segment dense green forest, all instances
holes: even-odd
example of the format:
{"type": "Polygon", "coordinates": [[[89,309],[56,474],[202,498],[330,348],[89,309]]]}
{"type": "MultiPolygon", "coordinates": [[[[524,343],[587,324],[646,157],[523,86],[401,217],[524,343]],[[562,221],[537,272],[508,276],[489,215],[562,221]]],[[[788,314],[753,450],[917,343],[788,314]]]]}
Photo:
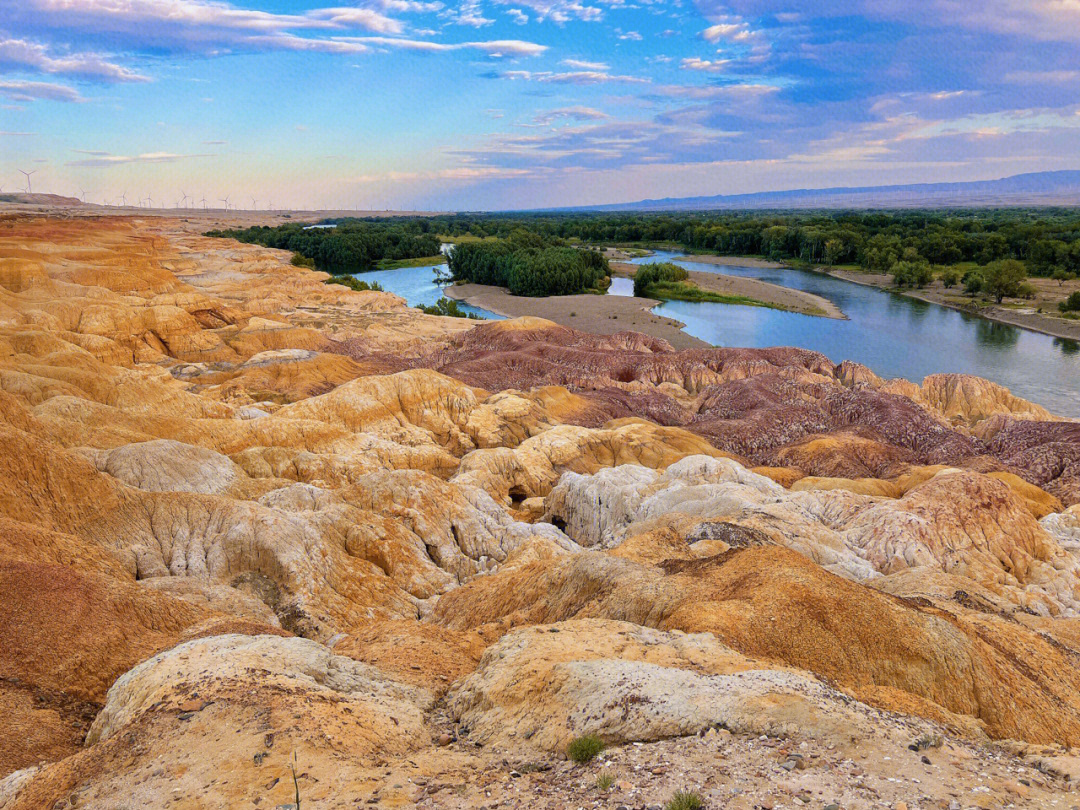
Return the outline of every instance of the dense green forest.
{"type": "Polygon", "coordinates": [[[825,212],[820,211],[647,214],[561,214],[462,216],[434,219],[431,228],[451,238],[463,235],[501,238],[522,227],[546,237],[595,244],[672,244],[687,250],[729,255],[759,256],[778,261],[799,261],[814,264],[855,265],[874,272],[888,273],[908,255],[908,261],[943,266],[969,263],[982,267],[999,260],[1012,259],[1023,262],[1031,275],[1054,277],[1080,273],[1080,209],[991,209],[935,211],[825,212]]]}
{"type": "Polygon", "coordinates": [[[301,223],[209,233],[294,251],[319,268],[335,274],[364,271],[379,265],[437,255],[444,239],[458,243],[448,265],[451,279],[503,286],[515,294],[533,296],[575,293],[607,286],[608,265],[599,253],[579,248],[604,245],[666,245],[692,252],[757,256],[779,261],[855,268],[891,275],[898,286],[922,287],[937,278],[947,286],[994,298],[1030,295],[1031,287],[1022,280],[1029,275],[1054,278],[1062,283],[1080,276],[1080,209],[1018,209],[947,210],[636,213],[467,214],[427,218],[336,220],[337,228],[306,228],[301,223]]]}
{"type": "Polygon", "coordinates": [[[560,240],[550,240],[524,228],[517,228],[509,233],[505,239],[461,243],[451,252],[448,262],[449,278],[453,280],[505,287],[513,294],[528,296],[564,295],[605,289],[610,281],[610,269],[607,261],[599,251],[568,247],[560,240]]]}
{"type": "Polygon", "coordinates": [[[243,242],[260,244],[268,247],[289,250],[313,261],[316,268],[329,272],[341,274],[371,269],[381,260],[399,260],[438,255],[442,241],[431,229],[428,221],[415,219],[375,220],[373,221],[345,220],[333,228],[310,228],[301,223],[291,223],[275,227],[256,226],[241,230],[227,230],[209,231],[208,236],[233,238],[243,242]]]}

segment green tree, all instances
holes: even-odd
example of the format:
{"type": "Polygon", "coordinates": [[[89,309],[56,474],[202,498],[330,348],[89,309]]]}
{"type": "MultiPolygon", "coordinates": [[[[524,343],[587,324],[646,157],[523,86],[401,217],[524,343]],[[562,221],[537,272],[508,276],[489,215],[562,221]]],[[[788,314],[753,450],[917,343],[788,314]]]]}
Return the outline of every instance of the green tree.
{"type": "Polygon", "coordinates": [[[1055,267],[1051,275],[1052,279],[1058,281],[1059,287],[1063,286],[1065,282],[1076,278],[1075,274],[1065,269],[1064,267],[1059,266],[1055,267]]]}
{"type": "Polygon", "coordinates": [[[984,290],[1000,304],[1005,297],[1015,297],[1021,292],[1022,286],[1028,276],[1027,269],[1022,262],[1012,259],[993,261],[985,267],[984,274],[984,290]]]}
{"type": "Polygon", "coordinates": [[[954,266],[950,266],[943,269],[940,277],[943,285],[947,288],[951,288],[961,281],[963,275],[960,269],[954,266]]]}

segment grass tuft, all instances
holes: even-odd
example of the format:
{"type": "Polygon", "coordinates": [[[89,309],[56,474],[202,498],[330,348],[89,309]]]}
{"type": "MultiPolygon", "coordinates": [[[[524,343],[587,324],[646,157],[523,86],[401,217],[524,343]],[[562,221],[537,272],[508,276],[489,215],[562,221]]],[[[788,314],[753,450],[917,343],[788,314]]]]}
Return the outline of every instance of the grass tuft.
{"type": "Polygon", "coordinates": [[[697,793],[691,792],[680,791],[675,793],[671,800],[665,805],[665,810],[699,810],[705,805],[702,799],[697,793]]]}
{"type": "Polygon", "coordinates": [[[569,759],[576,763],[581,764],[587,763],[596,757],[604,748],[604,744],[600,738],[594,735],[584,735],[573,740],[567,747],[566,752],[569,759]]]}

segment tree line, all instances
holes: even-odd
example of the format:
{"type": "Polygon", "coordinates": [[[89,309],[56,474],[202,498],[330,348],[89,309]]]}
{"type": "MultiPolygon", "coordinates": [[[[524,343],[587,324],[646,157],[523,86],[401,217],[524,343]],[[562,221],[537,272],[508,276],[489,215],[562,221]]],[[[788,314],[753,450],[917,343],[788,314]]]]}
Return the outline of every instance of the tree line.
{"type": "Polygon", "coordinates": [[[343,220],[333,228],[309,227],[301,223],[291,223],[275,227],[257,226],[241,229],[209,231],[208,236],[224,237],[291,251],[312,261],[317,268],[335,274],[349,273],[371,269],[382,259],[399,260],[439,255],[442,242],[437,234],[430,231],[424,222],[414,219],[397,219],[390,221],[343,220]]]}
{"type": "Polygon", "coordinates": [[[582,213],[519,215],[464,215],[435,219],[429,227],[451,238],[460,235],[504,237],[516,229],[525,228],[547,238],[598,244],[671,244],[686,250],[729,255],[761,256],[770,260],[829,265],[855,265],[872,272],[888,273],[909,254],[928,264],[942,266],[970,263],[983,267],[1000,260],[1022,261],[1031,275],[1063,279],[1080,275],[1080,210],[1060,208],[1028,209],[913,210],[856,212],[848,211],[627,213],[582,213]]]}

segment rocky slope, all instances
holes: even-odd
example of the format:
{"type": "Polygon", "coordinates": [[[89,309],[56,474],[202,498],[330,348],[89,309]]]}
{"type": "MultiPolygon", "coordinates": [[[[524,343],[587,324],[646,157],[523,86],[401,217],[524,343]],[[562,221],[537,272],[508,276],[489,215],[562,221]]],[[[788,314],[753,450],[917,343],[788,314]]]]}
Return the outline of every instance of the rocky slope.
{"type": "Polygon", "coordinates": [[[386,293],[349,291],[267,249],[201,237],[190,224],[165,218],[11,217],[0,219],[0,588],[7,609],[0,614],[0,808],[235,807],[332,807],[660,806],[677,790],[696,790],[711,807],[1071,807],[1072,748],[1080,742],[1080,428],[982,379],[940,374],[914,384],[794,348],[678,350],[642,334],[590,335],[532,318],[485,324],[426,316],[386,293]],[[566,744],[590,733],[610,747],[588,766],[564,760],[566,744]]]}

